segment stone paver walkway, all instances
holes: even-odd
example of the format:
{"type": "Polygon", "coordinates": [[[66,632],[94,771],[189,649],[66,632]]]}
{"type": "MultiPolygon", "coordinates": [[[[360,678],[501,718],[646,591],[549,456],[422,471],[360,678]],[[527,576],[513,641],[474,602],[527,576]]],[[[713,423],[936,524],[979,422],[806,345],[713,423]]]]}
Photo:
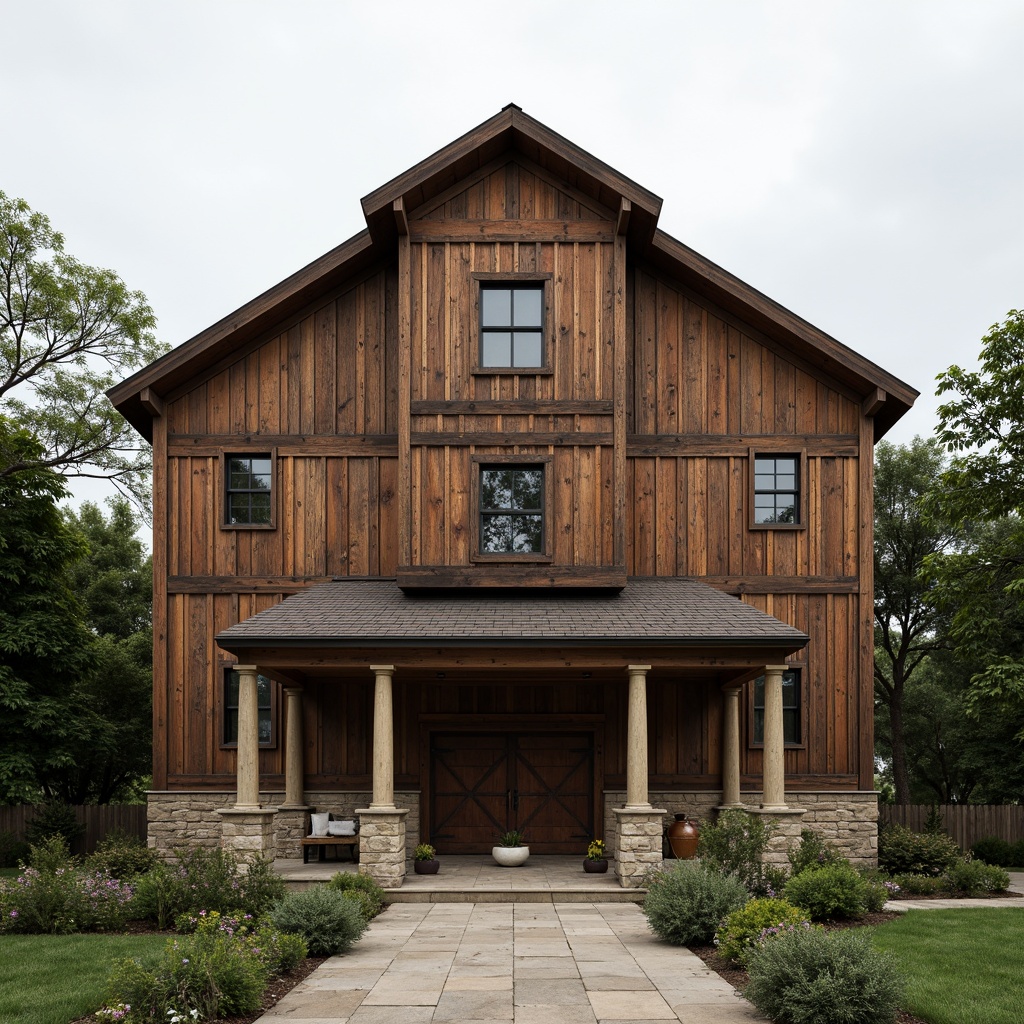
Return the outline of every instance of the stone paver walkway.
{"type": "Polygon", "coordinates": [[[261,1018],[263,1024],[423,1024],[430,1021],[463,1024],[602,1024],[678,1021],[687,1024],[741,1024],[764,1020],[734,989],[687,950],[655,940],[636,904],[572,903],[534,904],[512,903],[395,903],[373,923],[350,954],[330,959],[261,1018]]]}

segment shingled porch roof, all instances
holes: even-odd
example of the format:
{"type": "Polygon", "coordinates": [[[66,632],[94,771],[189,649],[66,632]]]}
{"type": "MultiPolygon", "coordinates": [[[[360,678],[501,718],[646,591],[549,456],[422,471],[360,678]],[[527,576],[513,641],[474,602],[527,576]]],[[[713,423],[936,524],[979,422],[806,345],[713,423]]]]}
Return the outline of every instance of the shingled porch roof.
{"type": "Polygon", "coordinates": [[[337,580],[306,589],[218,634],[217,642],[228,651],[274,647],[414,647],[442,645],[446,647],[518,646],[545,647],[628,645],[687,647],[766,648],[777,650],[780,656],[800,650],[810,639],[803,632],[693,578],[631,578],[620,593],[514,592],[405,593],[390,579],[337,580]]]}

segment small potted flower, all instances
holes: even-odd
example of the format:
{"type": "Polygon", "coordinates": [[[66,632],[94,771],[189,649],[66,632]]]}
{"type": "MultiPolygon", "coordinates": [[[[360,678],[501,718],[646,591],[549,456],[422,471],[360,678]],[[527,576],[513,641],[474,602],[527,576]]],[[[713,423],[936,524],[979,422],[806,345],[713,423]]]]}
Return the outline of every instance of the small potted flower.
{"type": "Polygon", "coordinates": [[[427,843],[422,843],[415,848],[414,855],[414,872],[418,874],[434,874],[438,873],[440,867],[440,863],[435,857],[435,848],[431,845],[427,843]]]}
{"type": "Polygon", "coordinates": [[[519,830],[511,830],[498,834],[497,845],[492,848],[492,856],[497,863],[502,866],[520,866],[528,859],[530,851],[523,832],[519,830]]]}
{"type": "Polygon", "coordinates": [[[588,873],[605,873],[608,869],[608,862],[605,856],[605,845],[603,840],[599,839],[595,839],[589,845],[587,849],[587,856],[583,863],[584,870],[588,873]]]}

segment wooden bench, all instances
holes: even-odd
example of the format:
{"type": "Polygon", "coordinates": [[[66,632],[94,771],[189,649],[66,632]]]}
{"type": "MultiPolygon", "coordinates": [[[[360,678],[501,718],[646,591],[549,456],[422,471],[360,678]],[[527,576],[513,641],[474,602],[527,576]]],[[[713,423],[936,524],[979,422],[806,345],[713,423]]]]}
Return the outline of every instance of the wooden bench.
{"type": "Polygon", "coordinates": [[[324,862],[326,858],[326,849],[332,846],[335,850],[335,860],[338,860],[338,848],[347,847],[353,863],[359,863],[359,835],[345,836],[309,836],[301,839],[301,843],[304,863],[308,863],[308,858],[310,847],[319,847],[318,862],[324,862]]]}

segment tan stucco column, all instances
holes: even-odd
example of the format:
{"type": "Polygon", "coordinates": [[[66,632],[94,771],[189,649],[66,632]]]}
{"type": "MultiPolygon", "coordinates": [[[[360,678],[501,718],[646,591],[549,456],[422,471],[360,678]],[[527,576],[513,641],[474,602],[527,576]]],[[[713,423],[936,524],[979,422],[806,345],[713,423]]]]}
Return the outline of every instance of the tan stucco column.
{"type": "Polygon", "coordinates": [[[284,687],[286,732],[285,741],[285,795],[284,808],[295,808],[304,807],[303,738],[302,717],[302,689],[298,687],[284,687]]]}
{"type": "Polygon", "coordinates": [[[784,725],[782,687],[783,674],[786,669],[786,665],[770,665],[765,667],[764,706],[763,765],[763,780],[762,809],[771,810],[786,808],[784,773],[784,725]]]}
{"type": "Polygon", "coordinates": [[[627,669],[629,677],[627,736],[626,810],[649,810],[651,806],[649,801],[648,782],[649,765],[648,760],[648,739],[646,685],[646,675],[651,665],[630,665],[627,669]]]}
{"type": "Polygon", "coordinates": [[[260,807],[259,796],[259,741],[258,718],[257,665],[236,665],[234,670],[239,673],[237,763],[237,795],[235,807],[240,810],[256,809],[260,807]]]}
{"type": "Polygon", "coordinates": [[[721,806],[727,808],[742,807],[740,795],[740,688],[730,688],[723,692],[724,704],[722,766],[722,797],[721,806]]]}
{"type": "Polygon", "coordinates": [[[394,735],[392,689],[392,679],[395,669],[393,665],[370,665],[371,669],[375,674],[373,747],[372,810],[394,810],[394,735]]]}

